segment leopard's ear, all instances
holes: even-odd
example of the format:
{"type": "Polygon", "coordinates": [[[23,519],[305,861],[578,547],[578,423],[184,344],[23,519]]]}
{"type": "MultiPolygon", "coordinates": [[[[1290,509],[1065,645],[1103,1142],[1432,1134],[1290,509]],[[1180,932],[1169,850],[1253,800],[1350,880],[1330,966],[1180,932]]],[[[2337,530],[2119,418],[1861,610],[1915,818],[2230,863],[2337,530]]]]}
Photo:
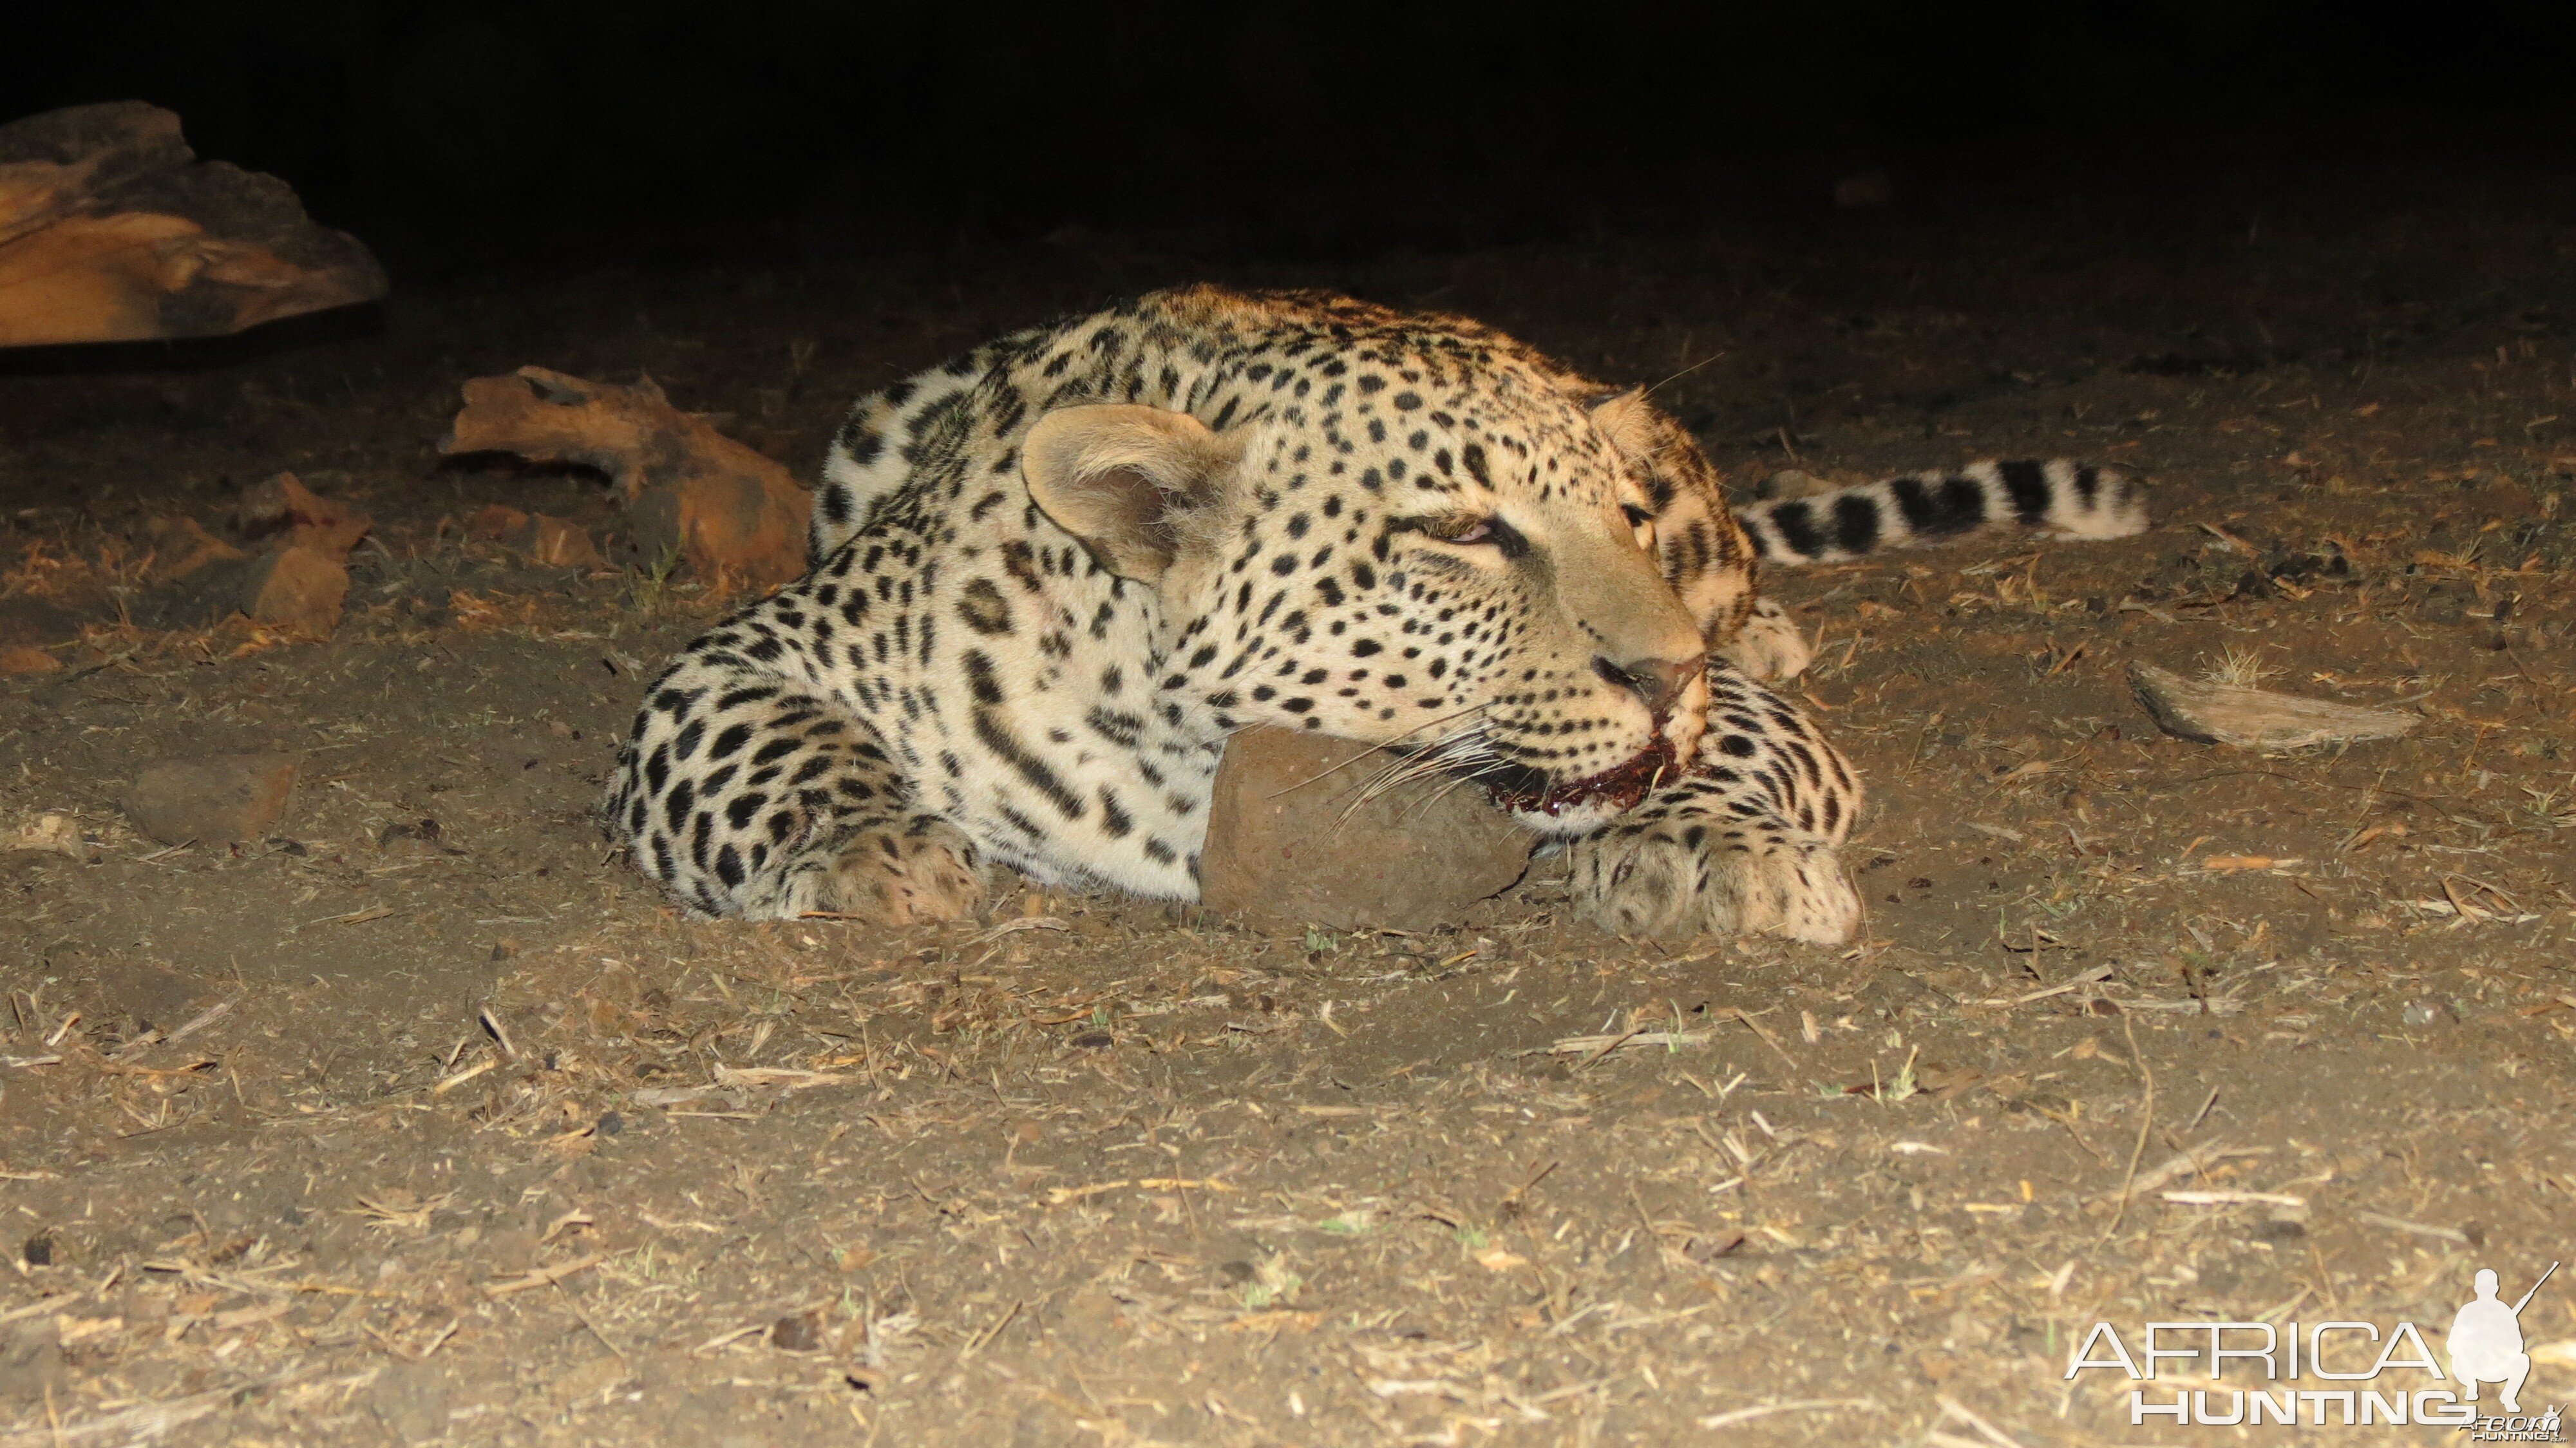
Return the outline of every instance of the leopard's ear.
{"type": "Polygon", "coordinates": [[[1240,456],[1239,447],[1187,414],[1142,405],[1087,405],[1050,412],[1036,423],[1024,442],[1022,470],[1031,497],[1052,520],[1084,542],[1111,572],[1149,584],[1159,582],[1185,544],[1189,515],[1213,499],[1222,480],[1240,456]]]}
{"type": "Polygon", "coordinates": [[[1652,457],[1658,440],[1654,412],[1642,386],[1631,386],[1609,390],[1590,389],[1576,399],[1588,412],[1594,423],[1624,455],[1641,458],[1652,457]]]}

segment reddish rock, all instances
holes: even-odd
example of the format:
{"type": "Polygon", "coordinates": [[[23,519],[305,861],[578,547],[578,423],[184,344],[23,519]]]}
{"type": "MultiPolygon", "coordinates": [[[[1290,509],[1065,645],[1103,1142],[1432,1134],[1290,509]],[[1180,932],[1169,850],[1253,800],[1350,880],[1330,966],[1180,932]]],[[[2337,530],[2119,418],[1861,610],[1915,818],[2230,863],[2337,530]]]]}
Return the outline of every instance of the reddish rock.
{"type": "Polygon", "coordinates": [[[351,581],[340,557],[321,547],[297,544],[257,560],[244,589],[239,610],[257,623],[313,639],[328,638],[337,626],[351,581]]]}
{"type": "Polygon", "coordinates": [[[1420,929],[1458,922],[1473,904],[1512,885],[1525,870],[1533,838],[1477,789],[1443,777],[1406,784],[1362,802],[1359,792],[1393,756],[1381,752],[1353,764],[1371,746],[1284,730],[1254,729],[1234,736],[1219,771],[1201,869],[1203,904],[1281,924],[1420,929]]]}
{"type": "Polygon", "coordinates": [[[494,503],[479,511],[468,526],[475,536],[502,543],[542,565],[590,569],[608,566],[588,532],[568,520],[540,513],[535,514],[494,503]]]}
{"type": "Polygon", "coordinates": [[[498,503],[487,505],[478,511],[467,525],[471,535],[490,541],[504,541],[529,525],[530,515],[522,510],[498,503]]]}
{"type": "Polygon", "coordinates": [[[59,660],[43,649],[23,646],[0,647],[0,676],[30,676],[59,671],[63,666],[59,660]]]}
{"type": "Polygon", "coordinates": [[[589,569],[606,567],[606,562],[588,532],[567,520],[539,513],[531,516],[527,541],[522,547],[533,561],[550,566],[589,569]]]}
{"type": "Polygon", "coordinates": [[[154,518],[148,525],[153,552],[150,564],[144,571],[145,580],[154,584],[165,583],[187,578],[214,564],[244,559],[243,551],[211,535],[193,519],[182,517],[154,518]]]}
{"type": "Polygon", "coordinates": [[[290,473],[279,473],[247,490],[238,505],[237,520],[244,534],[252,536],[288,529],[288,546],[303,546],[343,559],[373,526],[369,516],[352,505],[315,494],[290,473]]]}
{"type": "Polygon", "coordinates": [[[235,521],[245,536],[275,535],[267,553],[252,556],[211,535],[190,518],[159,518],[150,525],[154,554],[144,577],[157,586],[133,598],[128,609],[131,621],[148,629],[216,626],[237,612],[260,624],[310,638],[326,638],[335,630],[350,585],[345,560],[373,525],[366,514],[346,504],[317,495],[290,474],[280,473],[250,488],[241,498],[235,521]]]}
{"type": "Polygon", "coordinates": [[[127,815],[146,835],[165,844],[241,842],[264,837],[281,822],[290,803],[299,760],[292,755],[257,754],[160,761],[146,768],[120,801],[127,815]]]}

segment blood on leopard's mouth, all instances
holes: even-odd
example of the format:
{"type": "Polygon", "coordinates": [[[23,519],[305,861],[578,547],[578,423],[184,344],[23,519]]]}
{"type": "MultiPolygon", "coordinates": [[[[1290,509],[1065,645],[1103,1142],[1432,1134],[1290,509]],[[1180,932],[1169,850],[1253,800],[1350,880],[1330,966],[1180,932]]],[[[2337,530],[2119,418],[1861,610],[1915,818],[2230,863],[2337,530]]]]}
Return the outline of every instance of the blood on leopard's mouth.
{"type": "Polygon", "coordinates": [[[1580,779],[1550,786],[1542,772],[1522,765],[1500,780],[1488,780],[1488,788],[1497,805],[1516,813],[1539,813],[1553,818],[1578,805],[1606,804],[1616,813],[1637,805],[1659,779],[1676,774],[1677,754],[1674,744],[1659,733],[1650,746],[1619,766],[1580,779]]]}

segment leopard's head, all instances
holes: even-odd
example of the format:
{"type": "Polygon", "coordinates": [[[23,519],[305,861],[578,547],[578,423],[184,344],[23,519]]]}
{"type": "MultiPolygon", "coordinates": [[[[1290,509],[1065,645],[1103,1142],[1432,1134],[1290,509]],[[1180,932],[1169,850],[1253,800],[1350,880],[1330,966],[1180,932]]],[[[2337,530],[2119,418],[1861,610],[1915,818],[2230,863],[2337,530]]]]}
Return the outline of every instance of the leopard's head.
{"type": "Polygon", "coordinates": [[[1624,809],[1696,746],[1706,701],[1703,630],[1658,570],[1650,468],[1618,445],[1623,401],[1578,396],[1559,378],[1506,356],[1414,368],[1382,351],[1309,363],[1304,387],[1281,387],[1222,432],[1183,412],[1123,404],[1066,407],[1041,417],[1024,441],[1023,471],[1035,503],[1113,572],[1153,587],[1161,609],[1159,689],[1212,707],[1222,727],[1270,724],[1379,744],[1483,781],[1529,824],[1555,833],[1587,829],[1624,809]]]}

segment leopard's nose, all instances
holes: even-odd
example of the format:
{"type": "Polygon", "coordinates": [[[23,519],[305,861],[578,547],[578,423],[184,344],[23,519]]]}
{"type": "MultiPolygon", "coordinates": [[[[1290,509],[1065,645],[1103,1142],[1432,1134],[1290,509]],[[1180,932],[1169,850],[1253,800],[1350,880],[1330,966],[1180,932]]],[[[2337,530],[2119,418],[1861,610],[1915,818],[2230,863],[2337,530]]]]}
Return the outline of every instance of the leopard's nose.
{"type": "Polygon", "coordinates": [[[1673,701],[1704,668],[1704,658],[1694,655],[1686,658],[1644,658],[1617,663],[1605,657],[1596,658],[1595,670],[1606,682],[1631,690],[1659,717],[1667,711],[1673,701]]]}

